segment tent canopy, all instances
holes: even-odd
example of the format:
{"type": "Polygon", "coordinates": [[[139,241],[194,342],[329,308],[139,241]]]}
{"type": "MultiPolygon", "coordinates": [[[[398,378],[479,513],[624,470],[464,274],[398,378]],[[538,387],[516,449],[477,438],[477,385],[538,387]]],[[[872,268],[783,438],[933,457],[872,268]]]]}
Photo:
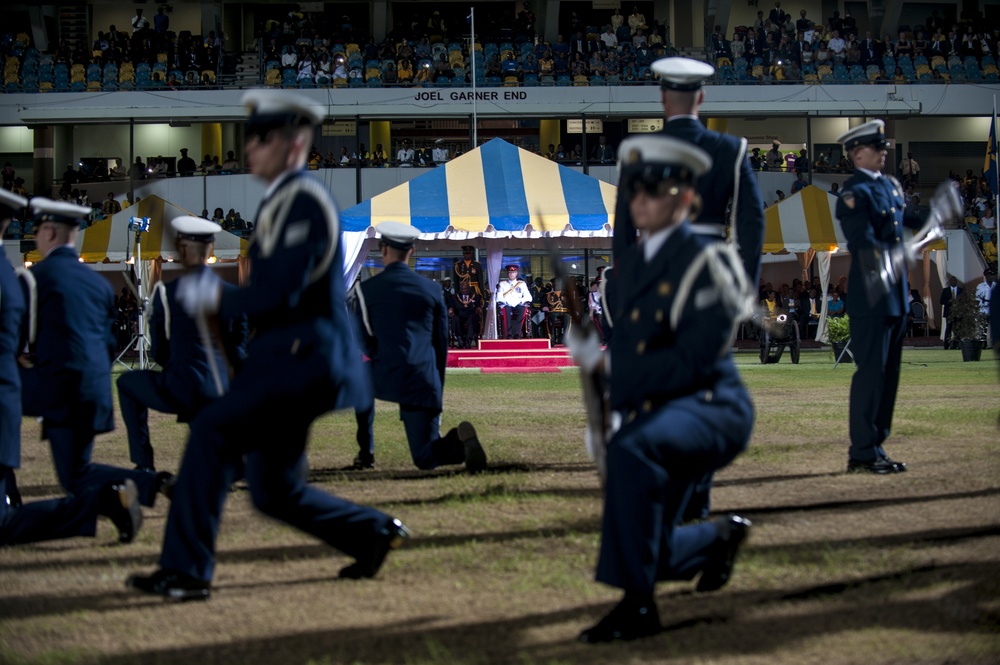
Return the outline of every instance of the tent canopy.
{"type": "Polygon", "coordinates": [[[553,235],[610,236],[617,188],[499,139],[494,139],[476,149],[441,166],[342,212],[342,229],[346,232],[363,232],[384,221],[399,221],[420,228],[422,239],[465,239],[471,237],[520,237],[545,232],[553,235]]]}
{"type": "Polygon", "coordinates": [[[835,217],[835,209],[837,197],[814,185],[809,185],[782,201],[765,209],[766,225],[763,252],[768,253],[817,251],[821,252],[847,250],[846,239],[835,217]]]}
{"type": "MultiPolygon", "coordinates": [[[[96,222],[78,234],[76,245],[82,259],[88,263],[125,262],[134,252],[135,233],[129,230],[129,220],[133,217],[150,217],[149,231],[141,235],[141,261],[158,259],[175,260],[179,258],[174,245],[175,234],[169,222],[176,217],[191,213],[154,195],[150,195],[109,218],[96,222]]],[[[214,255],[221,260],[234,260],[246,253],[247,241],[231,233],[223,231],[215,234],[214,255]]],[[[29,260],[40,260],[40,256],[32,256],[33,252],[28,256],[29,260]]]]}

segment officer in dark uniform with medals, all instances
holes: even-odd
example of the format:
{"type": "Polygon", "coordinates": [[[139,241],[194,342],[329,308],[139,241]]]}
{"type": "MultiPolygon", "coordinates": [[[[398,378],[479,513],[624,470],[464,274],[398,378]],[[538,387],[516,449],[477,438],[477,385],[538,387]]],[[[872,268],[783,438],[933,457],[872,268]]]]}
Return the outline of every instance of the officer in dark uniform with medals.
{"type": "Polygon", "coordinates": [[[552,345],[562,344],[564,335],[569,325],[568,309],[565,294],[563,290],[563,285],[559,283],[558,279],[552,279],[552,289],[545,294],[546,306],[548,310],[547,318],[548,320],[550,341],[552,345]]]}
{"type": "MultiPolygon", "coordinates": [[[[487,460],[473,425],[464,421],[441,437],[439,432],[448,349],[447,312],[440,288],[431,281],[416,274],[407,264],[420,231],[409,225],[396,222],[384,222],[375,227],[381,236],[379,246],[385,268],[381,273],[356,285],[352,292],[352,304],[365,340],[365,353],[369,357],[375,398],[398,403],[413,461],[419,469],[431,469],[444,465],[464,463],[468,471],[475,473],[486,469],[487,460]]],[[[368,443],[361,446],[361,457],[374,452],[373,435],[374,405],[369,409],[367,421],[368,443]]]]}
{"type": "MultiPolygon", "coordinates": [[[[889,435],[900,374],[901,354],[908,313],[906,254],[902,234],[903,227],[920,228],[923,222],[920,216],[905,206],[902,186],[893,176],[883,173],[887,147],[883,121],[873,120],[852,129],[838,138],[855,168],[854,174],[843,185],[835,210],[847,240],[852,259],[849,278],[851,296],[847,304],[851,335],[850,346],[857,364],[850,391],[850,447],[847,470],[885,475],[906,471],[906,463],[890,460],[882,445],[889,435]]],[[[955,192],[945,183],[931,200],[931,214],[945,220],[955,217],[962,211],[955,192]]]]}
{"type": "MultiPolygon", "coordinates": [[[[621,172],[618,194],[630,209],[627,240],[615,254],[614,274],[605,273],[605,312],[611,322],[608,364],[594,331],[581,343],[572,329],[566,338],[575,361],[588,370],[605,366],[610,374],[609,407],[622,416],[622,426],[607,443],[605,500],[597,580],[623,590],[624,598],[605,618],[579,636],[586,643],[636,639],[661,631],[654,595],[657,580],[689,580],[700,574],[698,591],[720,589],[729,580],[737,550],[750,528],[749,521],[734,515],[687,526],[679,525],[696,483],[707,473],[728,465],[747,445],[753,425],[753,406],[732,360],[729,343],[742,311],[736,292],[745,286],[744,270],[731,246],[692,231],[688,216],[696,198],[695,180],[710,171],[711,157],[691,143],[660,135],[624,140],[618,153],[621,172]]],[[[620,218],[616,218],[615,238],[619,238],[620,218]]]]}
{"type": "MultiPolygon", "coordinates": [[[[136,485],[131,479],[123,478],[95,488],[89,488],[62,498],[22,503],[16,487],[15,470],[20,464],[21,386],[17,357],[22,341],[22,324],[26,309],[23,287],[10,264],[4,258],[0,262],[0,546],[82,536],[93,536],[96,532],[97,516],[109,516],[119,529],[119,541],[130,542],[141,527],[141,516],[136,485]]],[[[0,236],[5,232],[13,215],[28,204],[26,199],[0,189],[0,236]]]]}
{"type": "Polygon", "coordinates": [[[469,284],[473,291],[482,298],[484,301],[488,299],[488,290],[486,289],[485,282],[486,277],[485,272],[481,264],[473,258],[474,254],[474,247],[470,245],[462,246],[463,258],[455,262],[453,270],[454,274],[455,283],[458,287],[464,282],[469,284]]]}
{"type": "Polygon", "coordinates": [[[453,304],[456,314],[457,325],[456,336],[460,348],[471,348],[475,346],[477,337],[481,329],[480,322],[480,316],[483,309],[483,301],[481,296],[474,292],[468,282],[460,284],[458,293],[453,297],[453,304]]]}
{"type": "MultiPolygon", "coordinates": [[[[711,171],[695,185],[700,199],[701,209],[690,224],[692,231],[719,239],[729,238],[737,247],[745,269],[747,284],[756,285],[759,275],[765,225],[763,200],[747,152],[747,143],[745,139],[707,129],[699,118],[699,110],[704,98],[702,83],[714,73],[714,68],[707,63],[683,57],[669,57],[655,61],[650,68],[660,76],[662,101],[665,117],[662,134],[695,143],[712,158],[711,171]]],[[[686,519],[706,518],[709,514],[712,479],[710,475],[701,482],[690,504],[686,519]]],[[[615,215],[622,214],[629,222],[628,205],[620,200],[615,215]]],[[[615,236],[615,250],[621,241],[615,236]]]]}
{"type": "MultiPolygon", "coordinates": [[[[194,320],[185,314],[176,299],[177,280],[167,284],[157,283],[152,290],[152,313],[150,319],[151,355],[163,371],[140,370],[123,373],[117,381],[120,407],[128,435],[130,459],[139,468],[154,469],[154,456],[148,429],[148,409],[179,415],[180,421],[189,422],[210,401],[220,396],[214,377],[219,377],[223,394],[228,388],[230,366],[235,372],[240,367],[245,354],[246,332],[245,318],[241,317],[235,322],[225,322],[219,330],[223,337],[207,349],[194,320]],[[213,376],[211,368],[213,361],[216,369],[213,376]]],[[[176,245],[180,262],[186,274],[213,273],[206,263],[211,255],[216,233],[222,230],[218,224],[198,217],[182,216],[172,220],[171,225],[176,232],[176,245]]],[[[223,288],[235,289],[215,277],[223,288]]]]}
{"type": "Polygon", "coordinates": [[[35,219],[37,249],[45,257],[28,271],[28,341],[33,360],[30,367],[22,367],[22,397],[25,415],[43,417],[42,436],[49,441],[59,482],[69,494],[78,494],[129,478],[136,484],[142,505],[152,506],[159,490],[169,484],[171,476],[143,470],[128,470],[91,462],[95,435],[114,430],[114,412],[111,391],[111,363],[116,349],[112,327],[115,319],[113,291],[107,281],[80,261],[75,246],[79,226],[90,213],[90,208],[35,196],[30,203],[35,219]]]}
{"type": "Polygon", "coordinates": [[[232,380],[229,392],[203,409],[191,424],[191,433],[173,491],[158,571],[148,576],[134,575],[127,580],[128,587],[178,600],[207,600],[215,566],[215,545],[222,509],[242,458],[253,504],[262,512],[303,530],[357,560],[340,571],[341,578],[367,578],[376,575],[390,550],[401,545],[409,533],[400,521],[379,511],[335,497],[307,483],[306,443],[312,421],[333,409],[369,405],[372,395],[346,304],[338,213],[326,187],[306,173],[306,157],[323,113],[308,100],[284,91],[254,90],[243,97],[251,113],[246,130],[246,162],[253,173],[268,184],[249,252],[254,268],[247,286],[227,292],[208,274],[183,276],[177,288],[177,299],[191,317],[218,315],[225,320],[245,313],[254,331],[243,368],[232,380]]]}

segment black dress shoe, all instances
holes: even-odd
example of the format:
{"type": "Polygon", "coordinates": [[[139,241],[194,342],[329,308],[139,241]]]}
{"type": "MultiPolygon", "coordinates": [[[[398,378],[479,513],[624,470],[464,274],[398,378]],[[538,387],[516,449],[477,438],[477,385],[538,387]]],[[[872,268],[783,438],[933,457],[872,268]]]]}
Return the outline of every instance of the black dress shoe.
{"type": "Polygon", "coordinates": [[[176,476],[169,472],[163,471],[156,474],[155,484],[157,493],[162,495],[169,500],[172,500],[172,494],[176,481],[176,476]]]}
{"type": "Polygon", "coordinates": [[[881,475],[893,474],[905,471],[905,463],[900,469],[898,464],[890,461],[886,458],[880,458],[873,461],[867,462],[853,460],[849,460],[847,470],[850,473],[869,473],[881,475]]]}
{"type": "Polygon", "coordinates": [[[351,465],[346,466],[341,470],[369,470],[374,469],[375,464],[373,455],[372,457],[357,455],[351,465]]]}
{"type": "Polygon", "coordinates": [[[718,590],[726,584],[731,576],[737,552],[740,546],[747,536],[752,525],[748,519],[735,515],[714,520],[719,530],[720,539],[717,541],[716,550],[707,563],[697,584],[696,590],[700,592],[706,592],[718,590]]]}
{"type": "Polygon", "coordinates": [[[142,523],[142,513],[138,498],[138,490],[136,484],[130,479],[126,479],[118,483],[109,483],[101,489],[98,504],[98,514],[108,517],[118,529],[119,535],[118,540],[122,543],[131,543],[139,531],[142,523]]]}
{"type": "Polygon", "coordinates": [[[162,596],[167,599],[180,602],[194,600],[207,600],[210,595],[210,583],[180,572],[161,569],[149,576],[133,575],[126,580],[126,586],[146,593],[162,596]]]}
{"type": "Polygon", "coordinates": [[[340,578],[353,579],[372,578],[377,574],[390,550],[397,549],[410,537],[410,532],[400,520],[394,518],[376,535],[367,554],[357,558],[356,562],[341,569],[339,574],[340,578]]]}
{"type": "Polygon", "coordinates": [[[881,459],[886,462],[893,465],[895,468],[897,473],[905,472],[907,469],[906,463],[893,460],[887,456],[885,456],[881,459]]]}
{"type": "Polygon", "coordinates": [[[654,599],[636,600],[626,597],[608,614],[592,627],[581,632],[578,638],[580,642],[592,644],[608,642],[619,640],[625,641],[638,639],[655,635],[662,631],[657,608],[654,599]]]}
{"type": "Polygon", "coordinates": [[[475,429],[471,423],[464,421],[457,426],[457,435],[464,448],[465,458],[465,465],[468,472],[472,474],[480,473],[486,469],[488,464],[486,455],[477,437],[475,429]]]}

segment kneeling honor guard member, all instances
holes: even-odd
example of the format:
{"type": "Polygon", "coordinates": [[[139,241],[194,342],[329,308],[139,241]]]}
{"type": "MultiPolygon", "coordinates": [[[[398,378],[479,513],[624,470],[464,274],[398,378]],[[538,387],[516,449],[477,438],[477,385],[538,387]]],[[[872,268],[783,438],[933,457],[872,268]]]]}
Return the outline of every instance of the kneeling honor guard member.
{"type": "Polygon", "coordinates": [[[567,338],[573,358],[588,372],[606,366],[610,384],[609,408],[622,416],[622,425],[607,441],[605,499],[597,580],[623,590],[624,598],[607,616],[579,635],[580,642],[591,643],[637,639],[658,633],[661,629],[654,593],[657,581],[698,579],[698,591],[718,590],[729,581],[738,548],[748,534],[751,522],[735,514],[688,526],[679,526],[692,493],[704,475],[727,465],[748,445],[754,418],[752,403],[731,359],[731,336],[747,308],[738,295],[745,285],[745,272],[732,246],[692,231],[690,220],[697,178],[710,171],[710,155],[689,142],[659,135],[624,140],[619,151],[619,196],[627,200],[634,229],[615,253],[615,269],[607,278],[605,311],[612,325],[607,358],[595,334],[581,336],[572,328],[567,338]]]}
{"type": "Polygon", "coordinates": [[[147,470],[129,470],[92,462],[95,435],[114,430],[114,411],[111,390],[111,365],[116,349],[113,333],[114,314],[114,294],[109,282],[81,262],[75,246],[80,226],[91,212],[89,207],[35,197],[30,204],[35,220],[37,249],[44,258],[26,272],[29,289],[27,321],[30,363],[21,366],[22,398],[25,415],[42,417],[42,437],[49,441],[56,473],[62,487],[70,494],[83,494],[111,483],[133,481],[142,505],[152,506],[158,494],[168,486],[172,477],[169,473],[158,474],[147,470]]]}
{"type": "Polygon", "coordinates": [[[158,570],[150,575],[134,575],[126,581],[130,588],[176,600],[207,600],[215,566],[216,539],[223,507],[242,460],[253,504],[263,513],[300,529],[355,559],[339,572],[343,578],[370,578],[377,574],[388,553],[410,535],[401,522],[377,510],[333,496],[307,483],[306,445],[313,420],[336,408],[356,408],[371,401],[370,390],[346,306],[339,215],[326,187],[305,170],[307,155],[323,115],[311,101],[283,91],[255,90],[243,96],[250,113],[246,129],[246,161],[252,173],[268,184],[249,252],[254,267],[246,287],[225,291],[210,274],[185,275],[177,288],[177,299],[190,316],[230,319],[245,313],[254,332],[243,368],[233,379],[228,393],[206,406],[195,419],[173,491],[158,570]]]}
{"type": "MultiPolygon", "coordinates": [[[[130,542],[139,530],[142,516],[135,482],[123,476],[99,485],[90,486],[61,498],[22,503],[17,490],[14,470],[20,466],[21,383],[17,357],[21,347],[26,304],[22,285],[7,259],[0,259],[0,546],[28,543],[80,536],[95,536],[98,515],[108,516],[118,528],[120,542],[130,542]]],[[[27,200],[0,188],[0,238],[16,211],[27,206],[27,200]]]]}
{"type": "MultiPolygon", "coordinates": [[[[890,432],[900,373],[902,347],[907,325],[908,303],[907,254],[903,240],[903,227],[921,228],[924,220],[905,205],[902,186],[893,176],[883,173],[888,146],[882,120],[873,120],[852,129],[838,138],[855,169],[854,174],[843,185],[836,207],[836,213],[847,240],[852,259],[849,276],[850,292],[847,308],[850,319],[851,347],[857,366],[850,388],[849,422],[850,444],[847,471],[885,475],[906,471],[906,464],[889,458],[883,446],[890,432]]],[[[958,217],[962,208],[954,188],[947,182],[940,186],[931,201],[931,215],[943,222],[958,217]]]]}
{"type": "MultiPolygon", "coordinates": [[[[476,473],[486,469],[487,460],[472,423],[462,422],[443,437],[439,433],[448,349],[448,330],[447,313],[442,290],[435,283],[415,273],[408,265],[419,231],[409,225],[398,222],[384,222],[375,227],[381,236],[379,245],[384,267],[381,273],[356,285],[352,293],[352,301],[365,341],[365,350],[370,362],[375,398],[398,403],[414,465],[421,469],[431,469],[444,465],[464,463],[469,472],[476,473]]],[[[367,420],[367,438],[359,434],[360,451],[358,461],[374,463],[373,423],[375,406],[370,406],[365,417],[359,414],[359,426],[367,420]]]]}
{"type": "MultiPolygon", "coordinates": [[[[182,422],[190,422],[201,409],[228,389],[229,366],[236,370],[241,366],[245,350],[246,328],[243,316],[234,322],[224,322],[217,330],[223,337],[207,348],[194,319],[186,315],[176,298],[178,279],[166,284],[160,282],[153,288],[152,309],[149,327],[152,357],[162,367],[162,371],[141,370],[126,372],[117,380],[120,407],[128,435],[130,458],[137,468],[154,469],[154,453],[151,445],[148,424],[148,410],[177,414],[182,422]],[[215,376],[220,380],[220,386],[215,385],[215,376]]],[[[198,275],[204,272],[214,276],[208,265],[216,234],[223,229],[218,224],[199,217],[181,216],[170,221],[176,233],[176,248],[185,274],[198,275]]],[[[216,278],[224,289],[235,289],[216,278]]]]}

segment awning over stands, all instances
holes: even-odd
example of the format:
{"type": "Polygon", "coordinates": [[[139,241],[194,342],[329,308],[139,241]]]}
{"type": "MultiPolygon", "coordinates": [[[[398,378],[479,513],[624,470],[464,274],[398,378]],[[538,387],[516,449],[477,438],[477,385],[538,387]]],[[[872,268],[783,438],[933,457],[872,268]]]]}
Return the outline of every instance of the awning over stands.
{"type": "MultiPolygon", "coordinates": [[[[617,188],[499,139],[494,139],[472,151],[341,213],[345,253],[345,277],[347,285],[354,282],[368,253],[374,246],[375,226],[384,221],[396,221],[412,225],[422,232],[417,245],[471,243],[486,251],[487,283],[496,283],[505,251],[527,247],[543,236],[560,237],[561,245],[586,246],[595,243],[605,247],[612,233],[617,188]]],[[[494,316],[488,316],[486,337],[493,337],[494,316]]]]}
{"type": "Polygon", "coordinates": [[[765,209],[766,224],[763,253],[805,252],[811,249],[818,252],[847,251],[847,241],[835,216],[837,197],[814,185],[809,185],[782,201],[765,209]]]}
{"type": "MultiPolygon", "coordinates": [[[[170,225],[171,220],[178,216],[194,214],[156,196],[151,195],[106,219],[94,223],[78,234],[76,245],[82,259],[87,263],[126,262],[135,252],[135,233],[129,230],[129,222],[132,217],[150,217],[149,231],[141,234],[141,260],[176,260],[178,256],[174,244],[175,233],[170,225]]],[[[231,233],[223,231],[215,235],[214,254],[218,260],[235,260],[246,253],[247,241],[231,233]]],[[[33,262],[41,259],[35,251],[26,257],[33,262]]]]}
{"type": "Polygon", "coordinates": [[[495,139],[470,152],[371,199],[346,210],[341,215],[343,231],[363,232],[383,221],[397,221],[413,225],[421,231],[421,239],[467,240],[479,237],[489,238],[537,237],[543,232],[556,236],[609,237],[613,227],[616,187],[519,148],[500,139],[495,139]]]}

